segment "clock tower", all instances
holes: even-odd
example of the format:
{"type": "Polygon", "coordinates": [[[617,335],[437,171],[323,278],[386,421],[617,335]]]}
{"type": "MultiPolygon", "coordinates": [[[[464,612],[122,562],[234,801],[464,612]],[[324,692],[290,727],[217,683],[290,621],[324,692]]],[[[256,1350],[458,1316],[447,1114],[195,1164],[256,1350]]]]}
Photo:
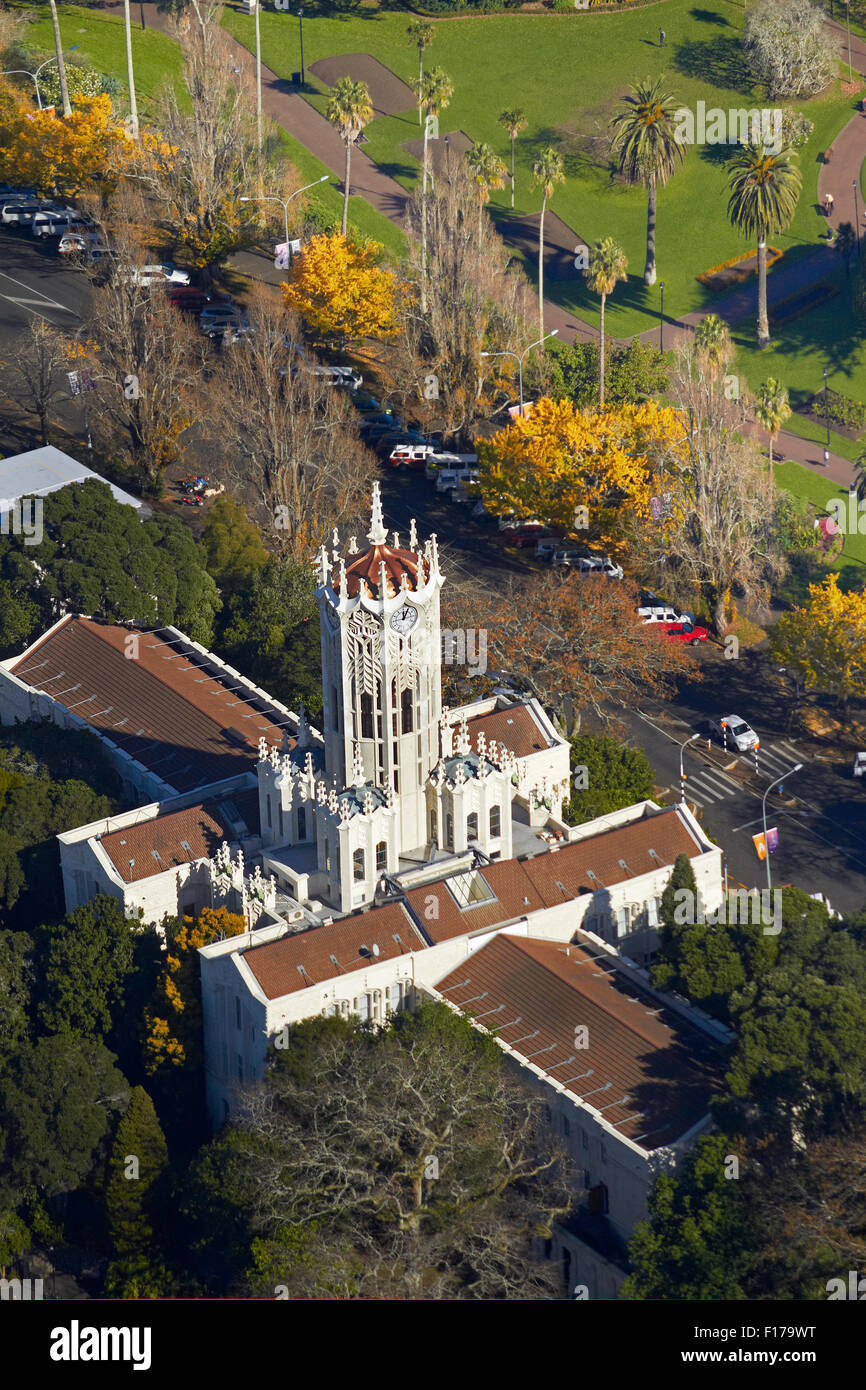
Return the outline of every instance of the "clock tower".
{"type": "Polygon", "coordinates": [[[422,850],[435,838],[428,825],[426,784],[439,759],[439,727],[441,714],[440,571],[435,534],[421,546],[412,520],[407,546],[401,546],[399,533],[393,532],[391,544],[384,523],[379,483],[374,483],[369,548],[362,553],[352,536],[345,555],[340,554],[336,535],[331,557],[323,546],[319,556],[320,577],[317,598],[320,607],[326,776],[339,791],[362,772],[366,784],[385,793],[392,791],[399,814],[396,821],[400,844],[393,847],[397,855],[422,850]]]}

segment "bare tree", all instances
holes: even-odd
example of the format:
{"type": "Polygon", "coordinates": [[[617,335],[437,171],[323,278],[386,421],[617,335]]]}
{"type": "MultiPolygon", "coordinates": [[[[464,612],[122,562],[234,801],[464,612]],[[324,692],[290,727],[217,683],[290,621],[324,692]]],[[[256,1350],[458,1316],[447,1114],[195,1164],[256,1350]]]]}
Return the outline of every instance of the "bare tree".
{"type": "Polygon", "coordinates": [[[699,593],[719,635],[725,631],[733,611],[735,593],[755,602],[767,599],[770,582],[784,573],[785,561],[775,533],[775,499],[772,472],[764,464],[757,442],[745,436],[746,400],[727,398],[723,377],[691,343],[678,349],[678,365],[669,390],[686,426],[683,437],[672,442],[666,459],[659,460],[665,471],[663,486],[671,495],[671,519],[664,530],[668,562],[688,587],[699,593]]]}
{"type": "Polygon", "coordinates": [[[488,217],[484,216],[479,236],[478,190],[463,160],[449,152],[427,202],[428,236],[427,309],[421,312],[421,285],[425,278],[419,245],[421,194],[414,195],[408,209],[408,229],[413,238],[407,277],[415,292],[401,319],[401,333],[387,356],[398,393],[420,418],[439,422],[449,435],[470,431],[475,422],[489,415],[509,394],[501,388],[516,377],[514,359],[494,356],[498,351],[531,342],[531,293],[522,271],[509,265],[509,256],[488,217]],[[492,355],[482,359],[482,350],[492,355]]]}
{"type": "Polygon", "coordinates": [[[674,676],[688,671],[697,680],[701,675],[681,645],[667,640],[657,629],[647,629],[636,616],[638,594],[632,583],[566,571],[562,574],[547,573],[524,580],[514,580],[493,592],[477,588],[448,586],[443,596],[445,620],[452,629],[472,628],[486,632],[487,665],[510,672],[548,708],[568,735],[578,733],[583,715],[589,713],[604,724],[615,723],[615,707],[631,705],[647,693],[664,694],[674,676]]]}
{"type": "Polygon", "coordinates": [[[234,72],[233,40],[220,25],[218,6],[195,7],[195,19],[187,14],[179,23],[178,34],[183,54],[188,100],[181,102],[178,84],[166,90],[158,119],[163,140],[153,147],[151,160],[141,164],[141,176],[161,205],[167,227],[189,250],[198,267],[211,267],[242,245],[251,242],[274,206],[260,201],[262,194],[286,196],[300,186],[294,169],[282,159],[267,163],[260,157],[255,82],[234,72]]]}
{"type": "Polygon", "coordinates": [[[142,284],[136,268],[144,258],[132,232],[115,223],[113,246],[105,282],[94,286],[92,315],[87,330],[91,369],[95,380],[92,414],[98,439],[106,452],[114,452],[121,438],[133,472],[140,483],[158,491],[163,470],[185,456],[187,430],[203,414],[197,404],[204,358],[203,339],[170,302],[161,287],[142,284]]]}
{"type": "Polygon", "coordinates": [[[360,442],[352,411],[340,389],[331,385],[329,377],[316,374],[314,359],[297,351],[300,344],[295,321],[282,305],[261,292],[249,309],[253,335],[225,342],[214,391],[216,434],[237,493],[256,509],[262,528],[300,560],[307,559],[335,527],[360,514],[374,473],[373,458],[360,442]]]}
{"type": "Polygon", "coordinates": [[[812,96],[824,90],[834,78],[836,62],[824,30],[825,11],[806,0],[758,0],[746,11],[742,44],[749,66],[755,79],[764,83],[769,97],[812,96]]]}
{"type": "Polygon", "coordinates": [[[38,317],[32,319],[23,342],[16,345],[16,353],[4,362],[8,375],[6,384],[9,394],[22,408],[38,419],[41,444],[48,444],[48,428],[52,407],[60,394],[64,383],[64,374],[68,365],[68,350],[62,335],[46,320],[38,317]]]}
{"type": "Polygon", "coordinates": [[[533,1234],[547,1229],[573,1205],[572,1171],[561,1145],[550,1135],[541,1101],[481,1043],[473,1043],[455,1019],[436,1026],[423,1009],[420,1020],[378,1038],[321,1019],[304,1028],[303,1053],[315,1066],[275,1065],[265,1085],[246,1092],[232,1146],[247,1210],[264,1243],[273,1242],[260,1267],[265,1279],[281,1258],[293,1295],[333,1289],[337,1297],[556,1297],[556,1271],[533,1257],[533,1234]],[[298,1261],[280,1240],[287,1227],[296,1232],[298,1261]]]}

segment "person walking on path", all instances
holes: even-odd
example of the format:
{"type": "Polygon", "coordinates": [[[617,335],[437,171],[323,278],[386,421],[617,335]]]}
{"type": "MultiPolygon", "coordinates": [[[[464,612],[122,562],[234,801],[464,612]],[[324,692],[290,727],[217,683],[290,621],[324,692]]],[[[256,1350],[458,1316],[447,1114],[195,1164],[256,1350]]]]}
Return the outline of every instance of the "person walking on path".
{"type": "Polygon", "coordinates": [[[828,191],[824,197],[824,210],[827,217],[830,217],[833,211],[834,199],[833,195],[828,191]]]}
{"type": "Polygon", "coordinates": [[[662,29],[659,36],[659,47],[663,47],[665,43],[665,31],[662,29]]]}

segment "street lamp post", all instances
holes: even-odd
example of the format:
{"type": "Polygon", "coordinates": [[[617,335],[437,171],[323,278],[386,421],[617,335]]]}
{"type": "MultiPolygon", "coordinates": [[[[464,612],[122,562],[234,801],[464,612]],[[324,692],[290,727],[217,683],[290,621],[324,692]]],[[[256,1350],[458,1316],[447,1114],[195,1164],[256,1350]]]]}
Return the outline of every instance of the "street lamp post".
{"type": "Polygon", "coordinates": [[[795,683],[796,701],[797,723],[798,729],[802,729],[802,724],[801,705],[799,677],[793,672],[788,673],[787,668],[781,667],[777,669],[780,674],[790,674],[795,683]]]}
{"type": "Polygon", "coordinates": [[[531,344],[520,354],[512,350],[505,350],[493,353],[485,351],[480,352],[480,356],[484,358],[501,356],[505,355],[513,357],[518,361],[519,373],[519,403],[520,415],[522,419],[524,406],[523,391],[523,361],[525,357],[534,347],[538,346],[549,338],[558,335],[558,330],[554,329],[549,332],[531,344]]]}
{"type": "Polygon", "coordinates": [[[855,220],[855,226],[857,234],[858,256],[859,254],[861,241],[860,237],[859,216],[858,196],[857,187],[857,181],[855,178],[852,183],[854,198],[855,220]]]}
{"type": "Polygon", "coordinates": [[[824,453],[824,459],[825,465],[829,463],[830,449],[830,433],[829,414],[828,391],[828,379],[829,369],[825,367],[823,370],[826,437],[826,443],[824,453]]]}
{"type": "Polygon", "coordinates": [[[680,771],[681,793],[681,804],[685,804],[685,784],[686,778],[683,761],[685,748],[701,736],[697,733],[684,740],[680,747],[680,771]]]}
{"type": "Polygon", "coordinates": [[[277,201],[284,209],[284,226],[285,242],[288,246],[289,238],[288,213],[288,204],[295,198],[304,192],[329,178],[327,174],[299,189],[288,198],[284,200],[275,195],[242,196],[238,199],[242,203],[247,203],[253,201],[277,201]]]}
{"type": "Polygon", "coordinates": [[[764,841],[765,857],[767,872],[767,882],[768,890],[772,891],[770,860],[770,854],[767,841],[766,803],[768,794],[788,776],[800,770],[804,764],[799,763],[784,773],[767,787],[762,799],[762,814],[764,841]]]}
{"type": "Polygon", "coordinates": [[[305,81],[304,54],[303,49],[303,32],[302,21],[304,12],[302,6],[298,11],[300,39],[300,84],[303,88],[305,81]]]}
{"type": "Polygon", "coordinates": [[[664,317],[663,308],[663,302],[664,296],[665,284],[662,280],[659,285],[660,293],[660,332],[659,347],[660,351],[664,352],[663,343],[663,321],[664,317]]]}
{"type": "Polygon", "coordinates": [[[850,20],[850,0],[845,0],[846,10],[847,37],[848,53],[849,79],[849,84],[853,82],[852,70],[851,49],[850,20]]]}
{"type": "MultiPolygon", "coordinates": [[[[44,110],[41,95],[41,91],[39,87],[38,77],[45,67],[57,62],[56,55],[43,62],[34,72],[27,70],[10,70],[0,73],[0,76],[13,75],[27,75],[33,80],[37,98],[38,110],[44,110]]],[[[81,46],[77,44],[63,51],[70,52],[74,51],[81,46]]]]}
{"type": "MultiPolygon", "coordinates": [[[[88,451],[92,453],[92,439],[89,424],[89,416],[87,400],[88,388],[87,384],[82,381],[81,384],[82,388],[81,392],[84,416],[84,428],[87,446],[88,451]]],[[[82,322],[79,326],[74,335],[74,342],[76,349],[76,357],[80,335],[86,325],[82,322]]]]}

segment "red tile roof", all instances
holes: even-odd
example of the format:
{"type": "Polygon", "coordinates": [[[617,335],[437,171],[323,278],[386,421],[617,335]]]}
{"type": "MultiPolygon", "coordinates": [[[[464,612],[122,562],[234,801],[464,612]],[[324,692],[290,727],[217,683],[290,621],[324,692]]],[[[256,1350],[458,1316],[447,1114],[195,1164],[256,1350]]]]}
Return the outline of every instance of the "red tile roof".
{"type": "Polygon", "coordinates": [[[488,742],[503,743],[516,757],[521,758],[554,746],[546,733],[542,730],[527,704],[517,704],[502,710],[467,718],[467,726],[473,748],[477,746],[478,733],[483,732],[488,742]]]}
{"type": "Polygon", "coordinates": [[[494,900],[461,907],[448,887],[447,878],[408,891],[406,897],[422,928],[434,943],[518,919],[527,913],[539,910],[545,905],[525,871],[525,865],[520,861],[513,859],[494,862],[479,869],[467,871],[477,875],[493,891],[494,900]]]}
{"type": "Polygon", "coordinates": [[[579,946],[499,934],[443,978],[436,987],[444,997],[470,1015],[578,1097],[602,1112],[606,1122],[647,1150],[674,1143],[708,1112],[709,1102],[722,1070],[721,1056],[704,1033],[659,1004],[619,974],[602,954],[579,946]],[[586,1047],[576,1046],[576,1028],[586,1028],[586,1047]]]}
{"type": "Polygon", "coordinates": [[[131,629],[73,616],[46,637],[9,669],[26,685],[49,694],[179,792],[194,790],[254,768],[260,734],[276,747],[281,744],[283,730],[280,715],[257,711],[250,702],[251,692],[237,690],[238,681],[227,674],[222,680],[206,672],[198,655],[181,655],[177,643],[158,631],[138,632],[138,655],[134,660],[125,657],[131,629]]]}
{"type": "MultiPolygon", "coordinates": [[[[422,560],[424,572],[419,586],[419,554],[403,548],[395,548],[383,544],[372,546],[346,566],[347,597],[356,597],[363,583],[366,596],[373,598],[380,598],[381,565],[385,565],[387,596],[392,597],[399,593],[402,577],[406,575],[409,591],[415,591],[424,584],[429,576],[429,565],[422,560]]],[[[332,587],[339,593],[339,567],[332,574],[332,587]]]]}
{"type": "Polygon", "coordinates": [[[225,796],[176,811],[159,815],[151,820],[111,832],[100,839],[101,846],[126,883],[137,882],[175,866],[211,857],[223,842],[233,845],[250,835],[259,834],[258,790],[245,789],[240,791],[229,791],[225,796]],[[247,828],[245,833],[235,830],[233,823],[236,819],[234,811],[247,828]]]}
{"type": "Polygon", "coordinates": [[[268,999],[273,999],[333,980],[383,961],[425,948],[426,944],[401,903],[395,902],[281,939],[246,951],[243,957],[268,999]],[[378,957],[373,954],[373,946],[378,946],[378,957]]]}
{"type": "Polygon", "coordinates": [[[703,847],[681,819],[675,806],[623,826],[603,832],[523,861],[527,875],[546,906],[551,906],[584,893],[599,891],[672,864],[681,852],[690,857],[702,852],[703,847]]]}

